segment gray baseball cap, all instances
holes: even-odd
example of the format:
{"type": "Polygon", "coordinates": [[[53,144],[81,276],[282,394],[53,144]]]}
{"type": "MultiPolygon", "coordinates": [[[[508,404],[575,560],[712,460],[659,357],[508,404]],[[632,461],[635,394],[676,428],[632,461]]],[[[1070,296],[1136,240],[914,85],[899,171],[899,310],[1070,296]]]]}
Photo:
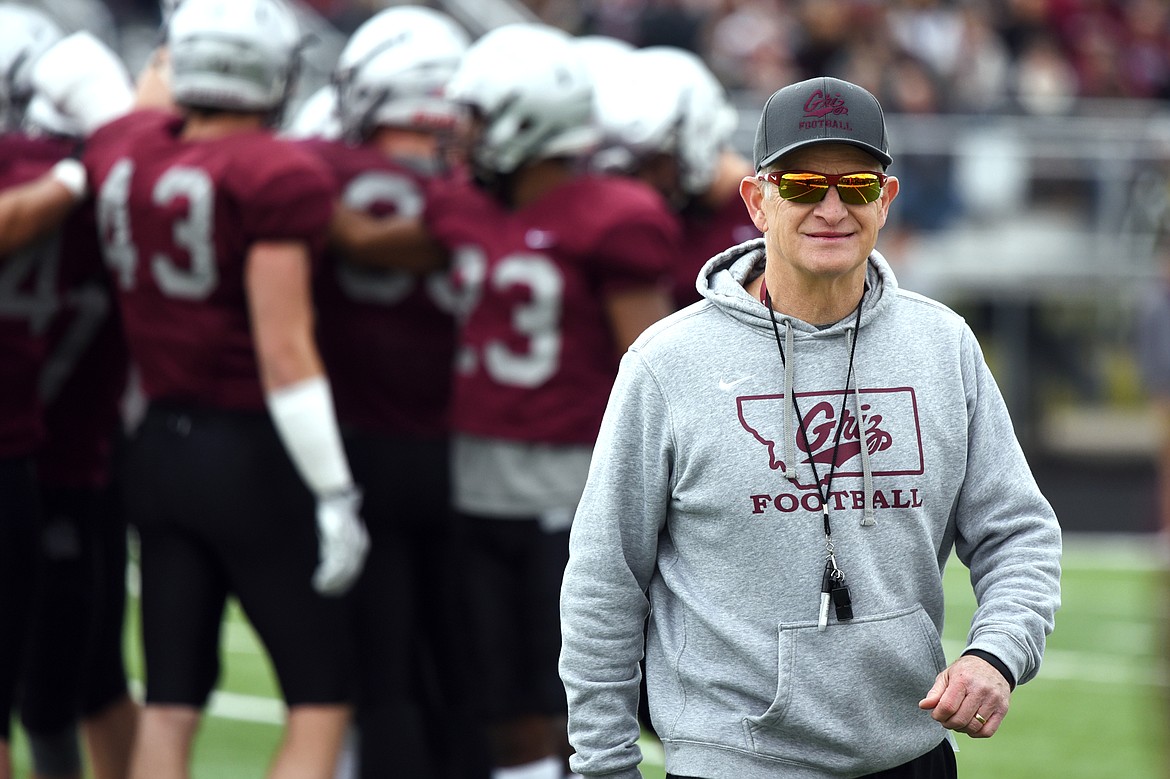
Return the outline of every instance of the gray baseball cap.
{"type": "Polygon", "coordinates": [[[863,149],[886,167],[892,163],[883,111],[877,99],[869,92],[856,84],[830,77],[818,77],[780,88],[766,100],[758,125],[754,145],[754,159],[757,172],[784,155],[805,146],[826,143],[844,143],[863,149]]]}

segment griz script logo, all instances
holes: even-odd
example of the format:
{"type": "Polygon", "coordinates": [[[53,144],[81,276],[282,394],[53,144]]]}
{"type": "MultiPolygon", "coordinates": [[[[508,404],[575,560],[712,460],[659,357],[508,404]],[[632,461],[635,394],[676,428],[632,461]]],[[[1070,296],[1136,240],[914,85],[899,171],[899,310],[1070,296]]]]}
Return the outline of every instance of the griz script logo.
{"type": "MultiPolygon", "coordinates": [[[[786,491],[777,494],[774,487],[751,496],[753,514],[761,514],[770,507],[782,512],[802,510],[819,511],[821,500],[813,474],[813,462],[821,485],[827,483],[836,447],[836,459],[829,495],[831,510],[861,509],[863,505],[861,447],[866,446],[875,483],[874,508],[913,508],[923,504],[918,488],[908,483],[895,486],[877,485],[878,477],[909,477],[924,473],[921,429],[914,389],[902,388],[860,390],[862,418],[857,416],[853,397],[847,399],[842,413],[842,391],[796,393],[803,423],[796,422],[796,457],[794,481],[778,479],[786,491]],[[841,430],[839,443],[835,448],[838,426],[841,430]],[[801,492],[791,492],[791,485],[801,492]]],[[[785,474],[783,417],[786,403],[789,413],[795,413],[787,396],[780,394],[737,397],[740,425],[760,444],[760,457],[766,457],[770,470],[785,474]]]]}
{"type": "Polygon", "coordinates": [[[829,95],[818,88],[809,96],[804,105],[804,116],[799,122],[799,130],[832,129],[837,129],[851,132],[853,128],[847,118],[849,111],[843,98],[838,94],[829,95]]]}

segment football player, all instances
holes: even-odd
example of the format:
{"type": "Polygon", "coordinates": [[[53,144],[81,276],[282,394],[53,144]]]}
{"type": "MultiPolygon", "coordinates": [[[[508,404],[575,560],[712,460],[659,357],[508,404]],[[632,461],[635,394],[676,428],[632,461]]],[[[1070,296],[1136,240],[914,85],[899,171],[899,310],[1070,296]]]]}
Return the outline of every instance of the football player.
{"type": "MultiPolygon", "coordinates": [[[[46,330],[51,318],[51,306],[42,305],[55,292],[50,283],[38,286],[37,267],[58,257],[52,240],[33,245],[13,244],[0,249],[0,407],[0,778],[11,779],[10,718],[14,710],[19,668],[28,630],[35,582],[40,514],[34,459],[44,434],[37,384],[47,346],[46,330]]],[[[31,71],[39,57],[61,37],[61,31],[51,19],[35,9],[8,2],[0,5],[0,134],[0,187],[17,185],[37,178],[70,150],[64,145],[30,139],[17,132],[33,91],[31,71]]]]}
{"type": "MultiPolygon", "coordinates": [[[[754,173],[751,163],[730,145],[738,116],[720,82],[695,53],[675,47],[656,46],[599,57],[593,69],[597,86],[597,110],[605,138],[593,162],[602,169],[634,175],[656,187],[678,212],[683,224],[682,250],[672,267],[674,304],[678,309],[700,299],[695,283],[705,260],[724,249],[760,235],[742,205],[738,187],[743,177],[754,173]]],[[[578,45],[589,46],[589,38],[581,38],[578,45]]]]}
{"type": "MultiPolygon", "coordinates": [[[[314,288],[321,353],[329,372],[345,444],[356,480],[364,486],[363,514],[372,538],[371,552],[354,594],[359,676],[356,716],[360,776],[367,779],[395,776],[444,777],[486,775],[486,757],[466,734],[467,716],[457,703],[470,697],[455,620],[453,583],[459,571],[452,556],[448,431],[455,330],[451,289],[446,271],[425,272],[425,258],[410,271],[363,267],[347,262],[343,252],[331,251],[314,288]]],[[[382,10],[357,29],[340,54],[331,88],[310,101],[293,124],[301,132],[341,138],[304,142],[330,166],[339,184],[343,207],[374,216],[418,217],[423,208],[428,180],[445,174],[444,152],[462,111],[441,95],[470,41],[468,34],[449,16],[429,8],[408,5],[382,10]]],[[[445,265],[445,252],[429,255],[445,265]]],[[[397,252],[388,261],[410,260],[397,252]]]]}
{"type": "Polygon", "coordinates": [[[559,779],[565,770],[565,694],[557,673],[560,638],[558,616],[559,586],[568,554],[568,530],[586,478],[595,437],[620,355],[644,328],[671,310],[666,277],[679,245],[679,224],[657,192],[632,179],[585,174],[582,161],[599,138],[593,119],[591,78],[567,34],[543,25],[514,24],[495,29],[472,45],[448,86],[447,96],[468,106],[472,115],[467,154],[474,180],[433,187],[423,215],[429,232],[453,252],[453,277],[460,300],[460,336],[453,399],[453,496],[467,544],[469,638],[475,653],[496,768],[494,778],[559,779]]]}
{"type": "MultiPolygon", "coordinates": [[[[218,637],[226,599],[236,596],[269,653],[288,709],[284,738],[270,770],[270,777],[331,777],[349,716],[351,644],[343,595],[360,573],[369,541],[358,512],[360,500],[340,440],[330,390],[314,340],[310,282],[312,256],[324,241],[335,195],[330,174],[311,154],[273,136],[270,129],[286,98],[301,42],[295,18],[279,0],[186,0],[167,20],[171,91],[182,115],[141,110],[117,119],[91,114],[93,65],[108,56],[91,36],[71,35],[40,58],[33,77],[66,115],[81,122],[88,135],[83,167],[57,164],[52,179],[15,195],[15,213],[50,211],[64,190],[79,197],[88,183],[96,193],[103,253],[115,279],[126,335],[149,406],[125,459],[127,509],[141,542],[143,635],[147,674],[146,700],[132,764],[133,779],[184,777],[200,713],[218,677],[218,637]],[[71,73],[68,64],[84,57],[92,67],[82,74],[71,73]]],[[[0,203],[0,223],[10,210],[0,203]]]]}
{"type": "MultiPolygon", "coordinates": [[[[97,240],[92,203],[75,211],[56,236],[43,243],[54,250],[21,267],[27,281],[29,312],[36,311],[48,341],[47,360],[39,375],[38,394],[44,407],[46,438],[36,460],[44,517],[41,533],[41,568],[20,692],[20,717],[29,742],[34,778],[82,779],[83,763],[77,732],[79,723],[84,733],[91,773],[97,779],[123,779],[127,774],[139,707],[129,694],[123,651],[127,551],[126,524],[112,488],[113,450],[119,434],[121,401],[128,371],[128,356],[97,240]]],[[[62,158],[74,147],[79,131],[41,95],[33,96],[24,121],[28,134],[59,146],[62,158]]],[[[121,86],[128,92],[128,79],[118,79],[121,86]]]]}
{"type": "Polygon", "coordinates": [[[593,89],[588,70],[568,34],[542,24],[511,24],[493,30],[471,45],[445,92],[471,112],[465,151],[472,177],[447,176],[430,187],[421,220],[399,219],[344,239],[351,261],[384,265],[394,253],[430,237],[451,251],[459,321],[452,414],[453,497],[467,561],[468,634],[495,766],[492,779],[559,779],[565,770],[565,695],[556,669],[559,652],[558,592],[568,553],[568,530],[586,478],[594,440],[620,355],[644,328],[671,310],[668,271],[679,246],[679,223],[659,193],[633,178],[589,175],[584,162],[600,136],[593,120],[593,89]]]}

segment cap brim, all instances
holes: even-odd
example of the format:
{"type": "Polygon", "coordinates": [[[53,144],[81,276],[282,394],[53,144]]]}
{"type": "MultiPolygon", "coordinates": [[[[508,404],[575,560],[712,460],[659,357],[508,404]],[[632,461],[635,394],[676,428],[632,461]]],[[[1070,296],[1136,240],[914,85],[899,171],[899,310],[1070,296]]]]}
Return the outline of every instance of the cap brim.
{"type": "Polygon", "coordinates": [[[874,158],[886,169],[893,162],[890,154],[872,145],[863,142],[837,138],[813,138],[803,140],[789,145],[760,160],[757,164],[757,171],[762,170],[784,156],[799,149],[814,145],[833,144],[840,144],[853,146],[864,151],[874,158]]]}

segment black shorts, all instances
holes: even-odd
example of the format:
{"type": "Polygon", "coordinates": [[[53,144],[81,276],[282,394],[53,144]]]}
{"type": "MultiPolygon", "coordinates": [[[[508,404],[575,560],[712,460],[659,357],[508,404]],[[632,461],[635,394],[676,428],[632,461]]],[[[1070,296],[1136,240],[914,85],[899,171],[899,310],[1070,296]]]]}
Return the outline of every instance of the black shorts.
{"type": "Polygon", "coordinates": [[[353,594],[359,674],[356,722],[360,734],[376,734],[359,739],[361,777],[414,776],[436,777],[463,776],[458,767],[478,754],[470,737],[463,703],[475,689],[468,674],[465,610],[457,584],[462,573],[450,507],[449,450],[446,440],[408,440],[350,432],[344,437],[351,470],[363,493],[362,513],[371,537],[370,552],[353,594]]]}
{"type": "Polygon", "coordinates": [[[421,664],[429,664],[433,648],[427,629],[428,621],[448,619],[452,601],[442,590],[450,585],[451,540],[453,519],[449,501],[449,456],[446,441],[407,441],[347,433],[346,449],[353,476],[363,493],[361,513],[370,534],[371,548],[353,596],[360,673],[359,696],[376,704],[417,697],[416,683],[421,664]]]}
{"type": "Polygon", "coordinates": [[[30,457],[0,458],[0,741],[8,741],[10,734],[10,714],[15,704],[16,686],[29,628],[30,613],[37,572],[37,535],[40,511],[34,465],[30,457]]]}
{"type": "Polygon", "coordinates": [[[113,489],[78,489],[42,487],[44,521],[41,532],[42,568],[38,583],[29,652],[21,694],[21,719],[25,729],[34,734],[53,736],[81,719],[97,713],[128,693],[123,653],[123,632],[126,595],[127,536],[123,513],[113,489]]]}
{"type": "Polygon", "coordinates": [[[565,691],[557,670],[560,648],[559,592],[568,558],[568,530],[547,532],[537,519],[507,519],[459,514],[460,530],[466,543],[466,574],[470,637],[481,707],[486,718],[495,721],[528,715],[564,715],[567,710],[565,691]]]}
{"type": "Polygon", "coordinates": [[[150,409],[127,453],[123,477],[128,520],[138,531],[141,553],[142,613],[147,703],[203,706],[219,677],[219,634],[227,598],[234,594],[269,654],[286,704],[346,704],[351,698],[352,641],[345,598],[326,598],[313,591],[310,581],[318,561],[314,500],[292,465],[267,414],[155,407],[150,409]]]}

